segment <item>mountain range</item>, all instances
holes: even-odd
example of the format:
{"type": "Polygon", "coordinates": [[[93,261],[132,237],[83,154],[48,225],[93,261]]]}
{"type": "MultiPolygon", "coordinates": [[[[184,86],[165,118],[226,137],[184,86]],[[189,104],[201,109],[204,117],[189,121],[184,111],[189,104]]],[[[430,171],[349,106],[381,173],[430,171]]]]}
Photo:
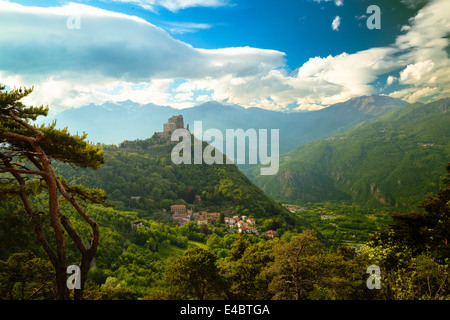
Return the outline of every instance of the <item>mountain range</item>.
{"type": "Polygon", "coordinates": [[[108,144],[119,144],[125,140],[148,139],[156,132],[163,131],[163,125],[172,115],[182,114],[185,124],[193,125],[194,121],[202,120],[203,130],[215,128],[225,132],[226,129],[280,129],[280,153],[286,152],[304,143],[331,136],[346,131],[361,122],[378,116],[407,105],[404,101],[386,96],[370,96],[356,97],[345,102],[336,104],[321,110],[305,112],[284,112],[267,110],[259,108],[246,108],[236,105],[226,105],[212,101],[190,108],[180,110],[167,106],[160,106],[153,104],[140,104],[130,101],[126,101],[115,103],[110,102],[100,105],[90,104],[82,107],[67,109],[45,120],[45,122],[57,120],[57,127],[67,127],[71,133],[86,132],[90,141],[108,144]]]}

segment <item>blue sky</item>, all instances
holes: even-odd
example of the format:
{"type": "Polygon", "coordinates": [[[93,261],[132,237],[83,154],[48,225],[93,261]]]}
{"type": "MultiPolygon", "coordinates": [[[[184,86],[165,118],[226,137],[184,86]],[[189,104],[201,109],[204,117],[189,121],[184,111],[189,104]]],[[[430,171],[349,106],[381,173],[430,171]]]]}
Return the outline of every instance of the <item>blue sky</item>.
{"type": "Polygon", "coordinates": [[[46,104],[55,109],[109,101],[132,100],[141,103],[153,103],[181,108],[193,106],[209,100],[277,110],[316,110],[358,95],[385,94],[411,102],[420,101],[424,102],[449,96],[449,79],[448,38],[442,38],[450,33],[450,2],[443,0],[352,1],[348,0],[142,0],[60,1],[0,1],[0,29],[9,31],[0,35],[0,82],[9,86],[35,86],[35,91],[28,101],[34,104],[46,104]],[[381,11],[381,29],[369,29],[365,23],[371,14],[365,12],[370,5],[377,5],[381,11]]]}

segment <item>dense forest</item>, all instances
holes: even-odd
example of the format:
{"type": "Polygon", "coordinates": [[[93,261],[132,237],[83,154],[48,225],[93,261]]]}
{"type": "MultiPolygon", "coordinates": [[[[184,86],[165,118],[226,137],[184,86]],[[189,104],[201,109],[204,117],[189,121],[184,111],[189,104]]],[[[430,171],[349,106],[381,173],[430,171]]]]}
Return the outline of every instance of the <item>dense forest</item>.
{"type": "Polygon", "coordinates": [[[164,211],[168,212],[172,204],[185,204],[200,211],[220,212],[229,216],[241,215],[278,223],[277,229],[283,227],[284,231],[297,229],[301,230],[308,226],[299,218],[290,214],[286,208],[266,195],[257,187],[234,165],[219,164],[177,165],[172,162],[170,153],[174,144],[153,146],[149,148],[143,147],[141,141],[127,142],[118,146],[110,145],[101,145],[104,151],[105,163],[97,170],[78,168],[60,162],[55,164],[55,171],[71,184],[79,184],[91,188],[100,188],[105,191],[108,196],[108,204],[119,210],[132,210],[138,212],[140,218],[150,218],[164,211]]]}
{"type": "MultiPolygon", "coordinates": [[[[316,231],[309,229],[299,232],[286,231],[282,235],[273,238],[232,233],[221,223],[216,224],[206,231],[193,222],[182,226],[175,226],[149,219],[139,219],[138,213],[117,210],[96,205],[89,206],[86,212],[101,225],[101,241],[95,261],[89,272],[84,295],[86,299],[299,299],[447,299],[450,295],[448,259],[449,255],[447,242],[449,234],[450,164],[448,168],[447,186],[434,197],[424,200],[422,205],[426,213],[413,212],[393,215],[394,222],[388,230],[377,233],[360,248],[357,255],[354,248],[343,245],[334,250],[317,239],[316,231]],[[369,276],[366,269],[372,264],[381,268],[381,289],[369,290],[366,282],[369,276]],[[133,222],[138,219],[142,222],[141,226],[133,230],[133,222]]],[[[2,202],[0,286],[1,299],[53,299],[53,280],[51,267],[33,236],[30,223],[24,219],[20,203],[2,202]]],[[[87,237],[90,230],[85,227],[68,204],[64,210],[87,237]]],[[[69,261],[76,261],[77,252],[73,246],[68,246],[69,261]]],[[[36,197],[36,204],[43,199],[36,197]]]]}
{"type": "MultiPolygon", "coordinates": [[[[87,205],[86,212],[100,224],[101,239],[95,260],[89,271],[83,299],[314,299],[437,299],[448,298],[450,294],[447,241],[450,192],[450,165],[446,185],[435,197],[423,201],[424,213],[394,214],[392,227],[383,232],[373,230],[372,237],[366,241],[361,240],[362,246],[356,250],[342,242],[333,246],[317,237],[321,229],[286,230],[281,227],[276,237],[245,235],[232,232],[222,223],[218,222],[203,228],[193,222],[179,227],[147,213],[144,209],[127,211],[98,205],[87,205]],[[368,278],[367,267],[374,264],[381,268],[381,290],[368,290],[366,282],[368,278]],[[143,222],[138,228],[132,228],[135,221],[143,222]]],[[[31,224],[26,218],[19,201],[2,201],[1,206],[2,221],[0,232],[1,245],[0,292],[2,299],[53,299],[53,279],[51,267],[33,235],[31,224]]],[[[90,231],[70,205],[65,204],[63,210],[84,237],[88,239],[90,231]]],[[[351,211],[343,205],[317,205],[316,210],[327,208],[328,215],[351,211]]],[[[69,263],[77,261],[77,250],[73,244],[67,246],[69,263]]],[[[34,206],[45,206],[46,194],[34,197],[34,206]]],[[[261,228],[272,228],[274,219],[262,217],[261,228]]],[[[359,214],[358,209],[353,208],[355,216],[359,214]]],[[[302,211],[297,211],[295,215],[302,216],[302,211]]]]}

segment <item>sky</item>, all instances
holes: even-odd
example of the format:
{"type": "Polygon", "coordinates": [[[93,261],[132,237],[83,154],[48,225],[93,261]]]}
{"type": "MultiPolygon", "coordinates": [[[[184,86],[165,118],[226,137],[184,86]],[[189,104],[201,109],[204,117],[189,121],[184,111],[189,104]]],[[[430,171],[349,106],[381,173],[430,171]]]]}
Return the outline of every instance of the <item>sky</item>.
{"type": "Polygon", "coordinates": [[[34,92],[23,101],[33,105],[47,105],[54,111],[94,103],[115,102],[129,100],[144,104],[168,105],[180,109],[194,106],[211,100],[244,106],[284,111],[315,110],[362,95],[384,94],[410,102],[427,102],[450,96],[450,90],[450,1],[446,0],[247,0],[102,0],[68,1],[54,0],[0,1],[0,83],[8,89],[20,87],[34,87],[34,92]],[[380,11],[368,10],[374,4],[380,11]]]}

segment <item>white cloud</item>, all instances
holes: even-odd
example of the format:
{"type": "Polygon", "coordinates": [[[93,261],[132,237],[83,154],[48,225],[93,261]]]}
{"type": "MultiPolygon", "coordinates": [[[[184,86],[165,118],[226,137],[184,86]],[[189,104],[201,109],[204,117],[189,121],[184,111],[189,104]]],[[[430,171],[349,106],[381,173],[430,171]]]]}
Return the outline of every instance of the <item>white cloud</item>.
{"type": "MultiPolygon", "coordinates": [[[[449,44],[448,38],[444,38],[450,33],[450,1],[444,0],[431,1],[418,12],[415,17],[410,19],[410,26],[401,29],[407,32],[397,38],[394,46],[399,49],[402,53],[401,59],[403,59],[405,67],[399,74],[399,83],[412,86],[411,88],[400,90],[390,95],[400,97],[404,94],[403,98],[409,101],[425,101],[428,99],[436,99],[450,96],[450,61],[446,49],[449,44]]],[[[420,1],[405,1],[408,5],[413,6],[418,5],[420,1]]]]}
{"type": "Polygon", "coordinates": [[[167,28],[166,28],[170,33],[175,34],[179,34],[196,32],[200,30],[204,30],[209,29],[213,26],[212,25],[205,23],[180,22],[168,22],[167,24],[166,22],[167,28]]]}
{"type": "Polygon", "coordinates": [[[210,96],[206,95],[201,95],[197,97],[196,100],[198,102],[202,103],[206,102],[211,101],[211,100],[210,96]]]}
{"type": "Polygon", "coordinates": [[[278,51],[247,47],[225,48],[212,50],[198,49],[175,39],[166,31],[142,19],[85,5],[71,3],[65,6],[46,8],[28,7],[0,1],[0,30],[9,30],[0,35],[0,83],[10,86],[35,86],[35,91],[27,100],[34,104],[47,104],[52,108],[64,108],[92,103],[128,100],[184,108],[209,100],[239,104],[245,107],[255,106],[280,110],[295,102],[303,110],[315,110],[356,96],[378,93],[373,84],[380,76],[390,73],[386,81],[387,86],[396,82],[403,87],[389,95],[409,100],[448,97],[450,88],[450,66],[445,48],[449,41],[442,37],[450,32],[450,1],[436,0],[423,8],[411,19],[409,28],[389,46],[324,57],[312,57],[291,74],[285,68],[285,54],[278,51]],[[67,17],[75,14],[80,16],[80,29],[67,29],[67,17]]]}
{"type": "Polygon", "coordinates": [[[386,81],[386,86],[390,86],[391,85],[395,82],[399,80],[395,77],[391,75],[389,76],[388,77],[386,81]]]}
{"type": "Polygon", "coordinates": [[[395,48],[374,48],[362,51],[351,54],[343,53],[336,56],[330,56],[323,58],[319,57],[311,58],[297,70],[297,77],[292,80],[293,85],[304,90],[303,96],[299,98],[297,102],[301,104],[315,104],[328,105],[334,103],[340,102],[355,96],[371,94],[375,93],[375,89],[369,84],[377,79],[378,76],[399,68],[401,65],[392,56],[395,52],[395,48]],[[306,90],[310,87],[314,88],[308,92],[306,90]]]}
{"type": "MultiPolygon", "coordinates": [[[[435,87],[424,87],[420,88],[408,88],[393,92],[389,96],[396,98],[398,98],[411,103],[414,103],[421,100],[423,98],[429,98],[430,96],[434,96],[439,94],[439,88],[435,87]]],[[[443,98],[442,96],[438,96],[437,98],[443,98]]]]}
{"type": "Polygon", "coordinates": [[[339,29],[340,24],[341,22],[341,18],[338,16],[337,16],[333,19],[332,24],[332,29],[336,31],[340,30],[339,29]]]}
{"type": "Polygon", "coordinates": [[[434,63],[430,60],[425,60],[427,61],[421,61],[414,64],[409,64],[405,69],[400,72],[400,82],[403,83],[410,84],[414,84],[418,81],[422,79],[426,76],[432,71],[434,67],[434,63]]]}
{"type": "Polygon", "coordinates": [[[192,7],[221,7],[227,5],[227,2],[223,0],[109,0],[115,2],[122,2],[135,4],[140,6],[147,10],[156,11],[158,7],[164,8],[173,12],[192,7]]]}
{"type": "Polygon", "coordinates": [[[404,25],[401,27],[401,31],[410,31],[411,29],[412,28],[408,25],[404,25]]]}
{"type": "Polygon", "coordinates": [[[181,101],[192,100],[194,94],[192,93],[194,92],[187,92],[185,93],[179,93],[174,96],[174,100],[181,101]]]}
{"type": "Polygon", "coordinates": [[[322,105],[316,104],[304,104],[298,107],[294,108],[294,110],[301,111],[313,111],[320,110],[326,108],[322,105]]]}

